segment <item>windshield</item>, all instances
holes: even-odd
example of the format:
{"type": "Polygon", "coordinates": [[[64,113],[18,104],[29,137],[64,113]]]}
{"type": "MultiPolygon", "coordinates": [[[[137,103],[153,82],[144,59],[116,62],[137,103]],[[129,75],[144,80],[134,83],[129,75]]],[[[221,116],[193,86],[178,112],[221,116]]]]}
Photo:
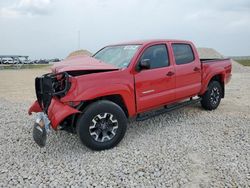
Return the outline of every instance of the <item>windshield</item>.
{"type": "Polygon", "coordinates": [[[140,46],[141,45],[120,45],[118,46],[109,46],[104,48],[95,54],[93,57],[106,63],[114,65],[120,68],[124,68],[128,66],[129,65],[131,60],[136,52],[140,46]]]}

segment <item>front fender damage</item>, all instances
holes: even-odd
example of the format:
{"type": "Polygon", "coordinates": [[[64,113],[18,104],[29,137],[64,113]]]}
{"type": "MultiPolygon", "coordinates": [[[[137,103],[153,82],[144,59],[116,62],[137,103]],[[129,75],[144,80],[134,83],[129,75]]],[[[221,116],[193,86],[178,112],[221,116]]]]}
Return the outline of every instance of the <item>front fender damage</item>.
{"type": "MultiPolygon", "coordinates": [[[[58,125],[67,117],[73,114],[79,113],[81,112],[67,105],[60,102],[59,100],[52,98],[50,105],[48,109],[48,119],[49,119],[51,123],[51,127],[55,130],[57,130],[58,125]]],[[[35,101],[28,111],[29,115],[33,114],[31,113],[33,112],[37,113],[38,112],[42,112],[42,110],[38,102],[39,101],[35,101]]]]}
{"type": "Polygon", "coordinates": [[[31,106],[28,111],[28,114],[30,115],[33,113],[31,112],[39,113],[37,112],[42,112],[42,110],[37,100],[31,105],[31,106]]]}
{"type": "Polygon", "coordinates": [[[30,108],[28,112],[31,116],[32,112],[34,112],[38,113],[38,116],[35,122],[33,129],[33,136],[34,140],[40,147],[44,147],[46,145],[47,135],[50,131],[50,126],[55,130],[57,130],[58,125],[67,117],[73,114],[78,113],[79,113],[79,111],[69,106],[62,103],[58,100],[52,98],[51,102],[49,106],[47,114],[43,113],[41,108],[38,102],[36,100],[30,108]]]}

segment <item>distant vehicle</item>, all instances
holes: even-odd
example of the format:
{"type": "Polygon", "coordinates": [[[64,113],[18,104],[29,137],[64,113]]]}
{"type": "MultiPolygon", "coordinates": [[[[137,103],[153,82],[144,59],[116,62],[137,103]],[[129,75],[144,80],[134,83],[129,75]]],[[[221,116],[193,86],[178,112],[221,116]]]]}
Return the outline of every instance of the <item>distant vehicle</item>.
{"type": "Polygon", "coordinates": [[[26,64],[31,64],[31,60],[27,59],[26,59],[22,61],[21,62],[21,63],[26,64]]]}
{"type": "Polygon", "coordinates": [[[29,108],[29,115],[33,112],[40,112],[33,129],[33,136],[36,142],[41,146],[45,146],[47,130],[51,127],[55,130],[62,129],[77,133],[84,145],[94,150],[100,150],[109,149],[117,145],[121,140],[125,134],[127,126],[127,118],[134,117],[139,121],[188,105],[200,102],[202,107],[206,110],[215,110],[219,105],[222,99],[225,95],[225,85],[231,80],[231,71],[232,67],[230,59],[200,59],[196,49],[193,43],[188,41],[170,40],[154,40],[152,41],[138,41],[108,46],[103,48],[92,57],[86,56],[78,56],[72,57],[54,65],[51,73],[36,78],[35,83],[37,101],[29,108]]]}
{"type": "Polygon", "coordinates": [[[50,62],[48,60],[42,59],[40,60],[39,60],[35,63],[40,64],[48,64],[50,62]]]}
{"type": "Polygon", "coordinates": [[[3,64],[13,64],[14,62],[12,58],[5,58],[7,59],[3,59],[3,64]]]}
{"type": "Polygon", "coordinates": [[[13,63],[16,64],[22,63],[22,61],[18,60],[14,60],[13,63]]]}
{"type": "Polygon", "coordinates": [[[50,59],[49,62],[59,62],[61,60],[57,58],[54,59],[50,59]]]}
{"type": "Polygon", "coordinates": [[[36,64],[38,60],[32,60],[31,59],[30,64],[36,64]]]}
{"type": "Polygon", "coordinates": [[[0,60],[2,64],[24,64],[28,62],[29,62],[28,56],[18,55],[0,55],[0,60]]]}

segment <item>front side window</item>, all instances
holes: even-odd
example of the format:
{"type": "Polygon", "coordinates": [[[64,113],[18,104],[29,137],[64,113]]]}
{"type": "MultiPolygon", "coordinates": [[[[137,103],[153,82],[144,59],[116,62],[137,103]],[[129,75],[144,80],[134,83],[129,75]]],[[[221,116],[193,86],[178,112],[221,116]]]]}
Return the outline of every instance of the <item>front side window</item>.
{"type": "Polygon", "coordinates": [[[123,68],[127,67],[130,63],[130,62],[134,55],[137,51],[139,49],[140,45],[121,45],[117,46],[109,46],[104,48],[95,54],[93,57],[106,63],[114,65],[119,68],[123,68]]]}
{"type": "Polygon", "coordinates": [[[169,65],[168,51],[167,50],[166,45],[162,44],[160,45],[155,45],[150,47],[146,49],[140,59],[140,61],[144,59],[149,59],[150,61],[150,69],[158,68],[163,67],[165,67],[169,65]]]}
{"type": "Polygon", "coordinates": [[[193,52],[192,47],[188,44],[173,44],[172,46],[174,54],[176,64],[179,65],[185,64],[193,62],[195,58],[193,52]]]}

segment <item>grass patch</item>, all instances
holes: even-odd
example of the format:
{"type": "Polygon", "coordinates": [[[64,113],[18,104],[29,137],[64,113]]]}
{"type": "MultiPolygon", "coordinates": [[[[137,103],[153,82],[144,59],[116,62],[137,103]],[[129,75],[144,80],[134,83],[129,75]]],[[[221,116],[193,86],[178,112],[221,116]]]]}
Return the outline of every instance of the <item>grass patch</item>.
{"type": "Polygon", "coordinates": [[[2,65],[1,64],[0,69],[4,70],[9,69],[37,69],[44,68],[48,68],[52,66],[51,64],[25,64],[21,65],[21,64],[19,65],[2,65]]]}
{"type": "Polygon", "coordinates": [[[250,60],[235,60],[242,65],[246,66],[250,66],[250,60]]]}

